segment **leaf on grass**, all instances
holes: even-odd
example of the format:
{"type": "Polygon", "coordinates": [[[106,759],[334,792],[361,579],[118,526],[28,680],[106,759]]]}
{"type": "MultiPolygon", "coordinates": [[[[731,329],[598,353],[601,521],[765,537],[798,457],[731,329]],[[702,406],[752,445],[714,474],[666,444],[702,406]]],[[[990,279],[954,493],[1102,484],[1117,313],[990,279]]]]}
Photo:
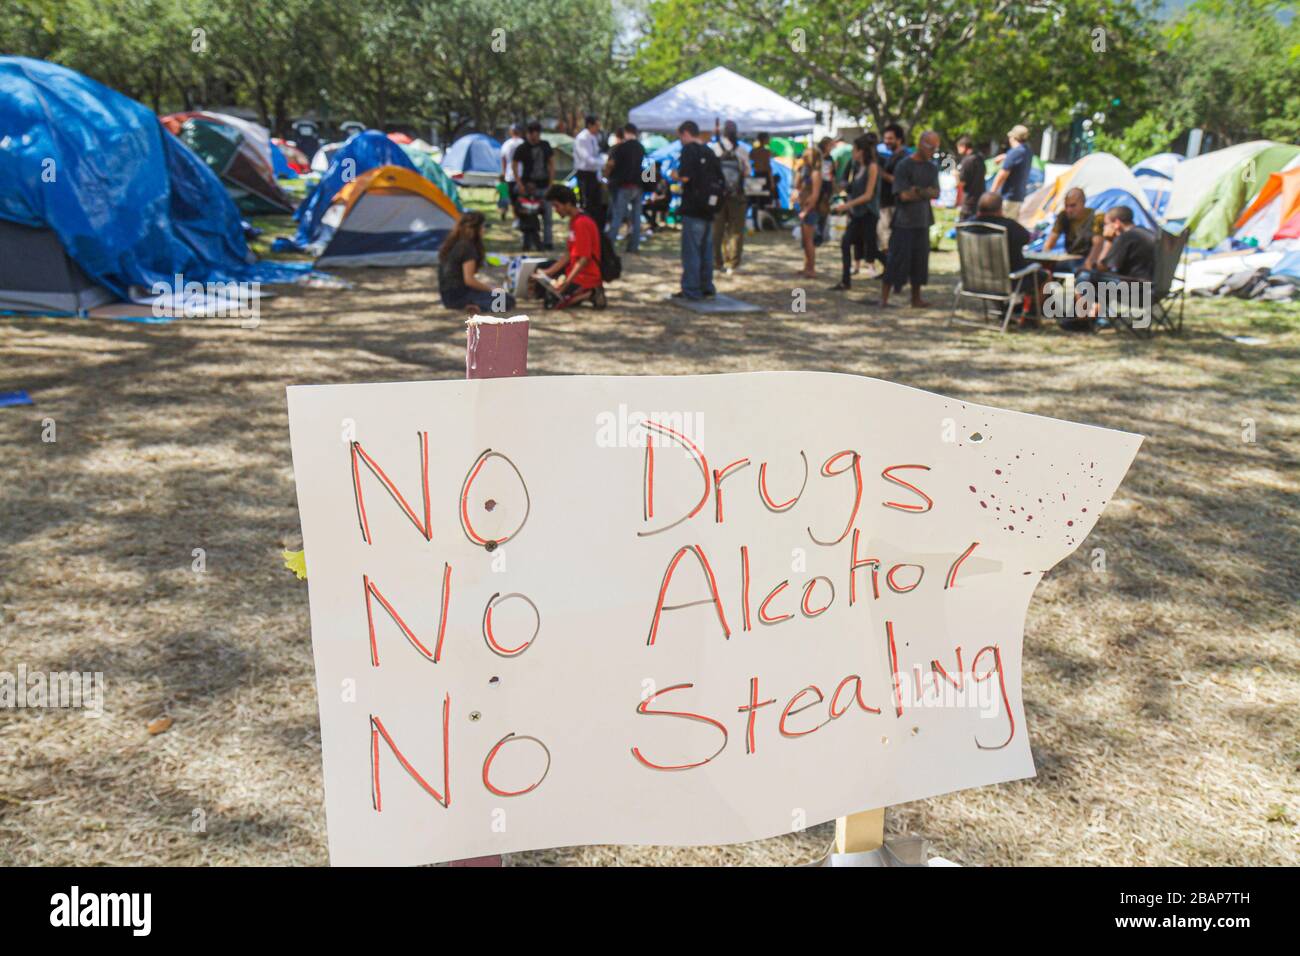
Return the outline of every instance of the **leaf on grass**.
{"type": "Polygon", "coordinates": [[[293,551],[284,550],[282,553],[285,568],[295,573],[299,580],[305,580],[307,576],[305,561],[305,550],[293,551]]]}
{"type": "Polygon", "coordinates": [[[150,735],[157,735],[165,732],[173,725],[173,719],[168,716],[162,716],[150,722],[147,726],[147,730],[150,735]]]}

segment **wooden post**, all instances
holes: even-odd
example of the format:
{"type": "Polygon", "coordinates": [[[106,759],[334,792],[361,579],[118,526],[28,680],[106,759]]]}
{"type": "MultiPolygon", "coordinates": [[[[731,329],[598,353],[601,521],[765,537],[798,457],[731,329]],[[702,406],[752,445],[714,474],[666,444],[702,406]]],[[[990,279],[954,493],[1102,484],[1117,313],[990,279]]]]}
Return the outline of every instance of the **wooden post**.
{"type": "Polygon", "coordinates": [[[841,854],[866,852],[878,849],[883,845],[884,823],[885,810],[881,808],[857,813],[836,820],[836,830],[835,852],[841,854]]]}
{"type": "MultiPolygon", "coordinates": [[[[526,316],[501,317],[477,314],[466,321],[466,378],[471,379],[524,376],[527,372],[527,350],[529,321],[526,316]]],[[[500,867],[503,863],[500,855],[451,861],[451,867],[500,867]]]]}
{"type": "Polygon", "coordinates": [[[523,376],[527,374],[527,356],[529,321],[526,316],[513,316],[508,318],[478,314],[467,319],[466,378],[471,379],[523,376]]]}

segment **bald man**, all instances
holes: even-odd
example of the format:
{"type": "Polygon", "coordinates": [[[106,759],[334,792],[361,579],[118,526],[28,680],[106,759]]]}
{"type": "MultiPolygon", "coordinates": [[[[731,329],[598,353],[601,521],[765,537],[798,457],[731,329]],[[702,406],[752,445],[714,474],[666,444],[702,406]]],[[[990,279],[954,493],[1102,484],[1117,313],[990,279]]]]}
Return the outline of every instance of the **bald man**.
{"type": "Polygon", "coordinates": [[[905,283],[911,285],[911,307],[922,308],[929,304],[921,298],[921,288],[928,283],[929,230],[934,221],[931,202],[939,197],[938,169],[932,159],[939,145],[939,135],[933,131],[927,131],[920,138],[915,152],[899,160],[894,169],[893,190],[896,205],[891,226],[886,267],[882,280],[881,307],[888,307],[891,290],[900,291],[905,283]]]}
{"type": "Polygon", "coordinates": [[[1065,250],[1072,258],[1055,266],[1056,271],[1073,272],[1086,265],[1090,268],[1095,268],[1102,252],[1104,219],[1103,215],[1086,206],[1086,197],[1083,191],[1076,187],[1068,190],[1064,198],[1063,207],[1056,218],[1043,249],[1053,251],[1059,238],[1065,235],[1065,250]]]}

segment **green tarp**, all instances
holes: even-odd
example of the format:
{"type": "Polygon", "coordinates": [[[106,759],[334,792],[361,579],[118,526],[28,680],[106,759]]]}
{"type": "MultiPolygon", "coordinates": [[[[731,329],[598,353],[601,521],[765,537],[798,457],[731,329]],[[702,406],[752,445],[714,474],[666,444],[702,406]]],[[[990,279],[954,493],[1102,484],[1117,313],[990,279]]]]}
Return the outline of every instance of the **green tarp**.
{"type": "Polygon", "coordinates": [[[441,189],[453,202],[458,210],[464,211],[464,207],[456,184],[429,152],[409,144],[399,144],[401,149],[418,172],[441,189]]]}
{"type": "Polygon", "coordinates": [[[1300,146],[1278,144],[1266,148],[1226,170],[1213,187],[1202,197],[1186,220],[1185,227],[1190,234],[1189,246],[1200,249],[1212,249],[1231,235],[1236,219],[1263,187],[1272,173],[1279,172],[1300,153],[1300,146]]]}

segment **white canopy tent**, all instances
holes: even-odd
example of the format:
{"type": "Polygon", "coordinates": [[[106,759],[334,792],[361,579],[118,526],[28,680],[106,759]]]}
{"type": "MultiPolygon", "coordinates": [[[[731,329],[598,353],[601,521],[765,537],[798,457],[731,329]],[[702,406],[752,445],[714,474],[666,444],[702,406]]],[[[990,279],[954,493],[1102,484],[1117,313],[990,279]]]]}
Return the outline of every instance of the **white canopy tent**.
{"type": "Polygon", "coordinates": [[[768,132],[777,135],[805,135],[813,132],[816,117],[814,112],[724,67],[716,68],[679,84],[631,110],[628,119],[644,131],[675,132],[682,122],[693,119],[704,133],[712,133],[715,121],[733,120],[742,134],[768,132]]]}

